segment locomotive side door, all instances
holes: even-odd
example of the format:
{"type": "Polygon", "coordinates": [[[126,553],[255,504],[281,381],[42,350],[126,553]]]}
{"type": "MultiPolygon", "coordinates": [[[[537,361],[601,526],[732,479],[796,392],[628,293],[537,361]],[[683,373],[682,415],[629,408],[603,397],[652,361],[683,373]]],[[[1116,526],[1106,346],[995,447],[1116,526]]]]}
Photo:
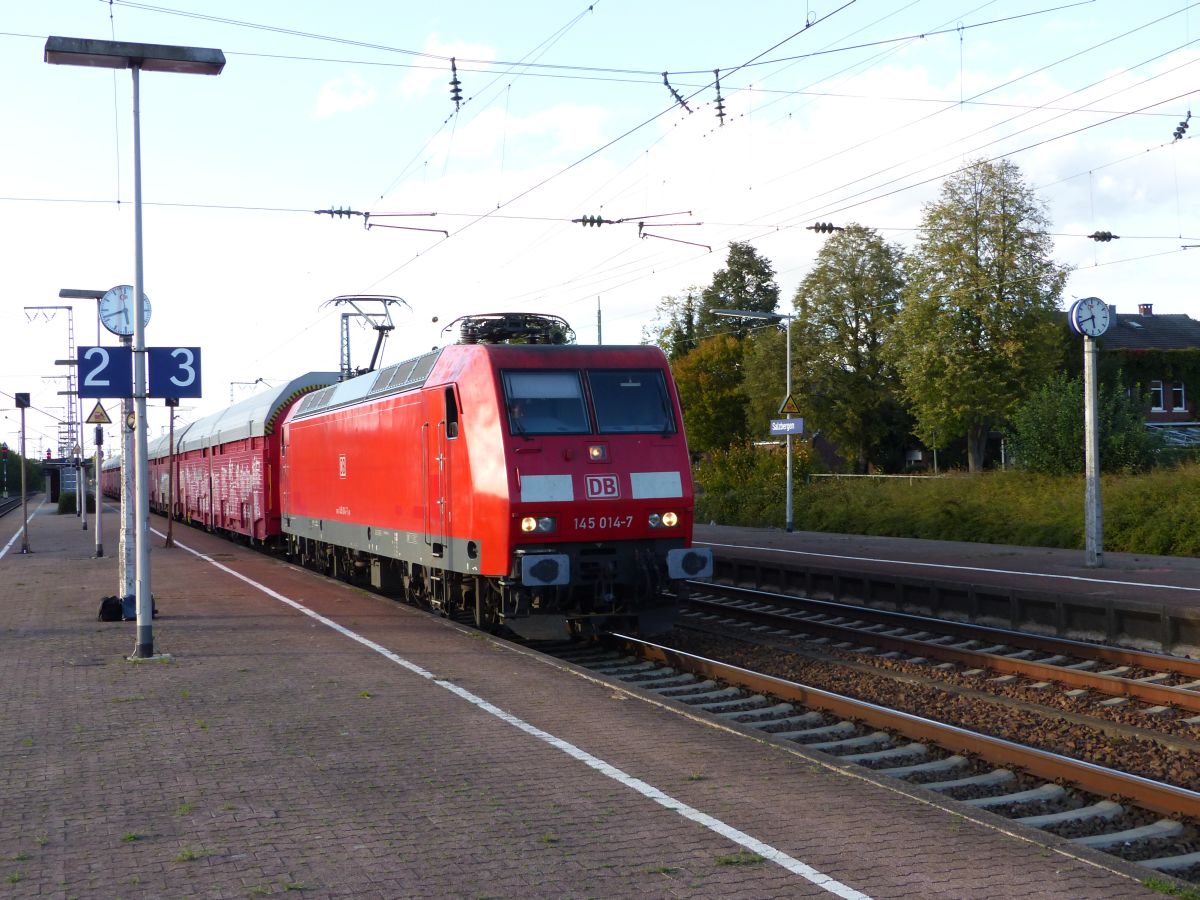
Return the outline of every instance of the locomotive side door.
{"type": "Polygon", "coordinates": [[[423,469],[425,541],[434,557],[443,557],[446,553],[449,530],[451,485],[450,480],[450,452],[459,429],[458,405],[453,386],[448,386],[441,392],[433,393],[427,398],[426,419],[422,429],[423,441],[423,469]]]}
{"type": "Polygon", "coordinates": [[[444,423],[441,399],[439,392],[430,392],[426,399],[426,419],[422,428],[422,476],[424,499],[425,542],[433,557],[442,557],[444,553],[445,519],[446,506],[443,487],[445,465],[444,448],[444,423]]]}

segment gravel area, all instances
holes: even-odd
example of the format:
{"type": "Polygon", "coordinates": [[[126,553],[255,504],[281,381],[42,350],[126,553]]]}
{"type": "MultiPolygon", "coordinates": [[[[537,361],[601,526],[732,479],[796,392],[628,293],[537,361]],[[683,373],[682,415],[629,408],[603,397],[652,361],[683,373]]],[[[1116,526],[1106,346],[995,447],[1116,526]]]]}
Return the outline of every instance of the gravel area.
{"type": "MultiPolygon", "coordinates": [[[[1153,739],[1115,735],[1064,718],[1039,713],[1011,704],[1004,695],[993,701],[896,678],[898,666],[884,666],[878,674],[848,668],[830,660],[818,660],[779,650],[748,645],[742,640],[728,639],[677,628],[666,643],[685,651],[737,664],[754,670],[903,710],[1030,746],[1193,790],[1200,790],[1200,752],[1166,747],[1153,739]]],[[[1043,703],[1041,696],[1031,702],[1043,703]]]]}

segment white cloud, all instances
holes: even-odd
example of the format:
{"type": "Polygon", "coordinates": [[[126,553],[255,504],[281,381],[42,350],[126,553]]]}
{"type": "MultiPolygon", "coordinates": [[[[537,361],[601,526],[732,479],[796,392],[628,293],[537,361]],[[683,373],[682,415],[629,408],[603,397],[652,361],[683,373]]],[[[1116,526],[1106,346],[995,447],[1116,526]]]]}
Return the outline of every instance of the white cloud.
{"type": "Polygon", "coordinates": [[[344,113],[375,104],[378,96],[376,89],[370,85],[359,75],[352,73],[327,82],[318,92],[312,115],[313,119],[324,119],[340,113],[344,113]]]}

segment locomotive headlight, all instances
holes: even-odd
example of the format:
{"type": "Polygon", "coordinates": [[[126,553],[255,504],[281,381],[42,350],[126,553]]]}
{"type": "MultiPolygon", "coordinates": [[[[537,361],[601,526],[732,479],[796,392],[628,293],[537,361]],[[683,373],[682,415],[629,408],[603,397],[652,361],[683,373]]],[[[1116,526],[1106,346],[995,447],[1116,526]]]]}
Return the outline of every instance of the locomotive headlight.
{"type": "Polygon", "coordinates": [[[521,523],[521,530],[526,533],[549,533],[556,531],[556,521],[554,517],[537,517],[527,516],[522,518],[521,523]]]}
{"type": "Polygon", "coordinates": [[[608,460],[608,450],[607,445],[601,444],[588,445],[588,458],[590,462],[604,462],[608,460]]]}
{"type": "Polygon", "coordinates": [[[678,524],[678,516],[673,512],[660,513],[651,513],[648,519],[648,522],[651,528],[674,527],[678,524]]]}

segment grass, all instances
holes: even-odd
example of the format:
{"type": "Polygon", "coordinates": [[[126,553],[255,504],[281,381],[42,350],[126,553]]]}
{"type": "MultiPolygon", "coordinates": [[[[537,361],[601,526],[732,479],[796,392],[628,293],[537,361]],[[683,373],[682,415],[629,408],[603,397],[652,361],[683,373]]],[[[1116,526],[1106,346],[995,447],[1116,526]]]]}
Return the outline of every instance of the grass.
{"type": "MultiPolygon", "coordinates": [[[[893,479],[821,479],[795,487],[793,524],[799,530],[1081,549],[1084,545],[1084,476],[1043,476],[1014,471],[991,471],[978,475],[954,473],[935,478],[893,479]]],[[[1106,551],[1161,555],[1200,556],[1200,463],[1193,462],[1140,474],[1112,474],[1101,477],[1106,551]]],[[[698,500],[697,520],[729,525],[782,525],[783,497],[769,496],[770,509],[749,510],[732,517],[707,514],[703,493],[698,500]]]]}
{"type": "Polygon", "coordinates": [[[660,865],[649,868],[645,870],[647,874],[657,874],[670,875],[680,871],[679,867],[670,866],[665,864],[660,864],[660,865]]]}
{"type": "Polygon", "coordinates": [[[1200,900],[1200,889],[1192,887],[1178,885],[1161,878],[1152,877],[1141,881],[1144,886],[1166,896],[1182,898],[1182,900],[1200,900]]]}
{"type": "Polygon", "coordinates": [[[720,856],[716,858],[716,864],[720,866],[728,866],[751,865],[760,863],[765,861],[765,858],[757,854],[746,851],[740,851],[736,853],[720,856]]]}
{"type": "Polygon", "coordinates": [[[181,849],[174,858],[177,862],[195,861],[206,858],[211,855],[211,851],[201,848],[188,846],[181,849]]]}
{"type": "Polygon", "coordinates": [[[195,805],[189,802],[182,802],[176,809],[174,814],[178,817],[184,816],[192,812],[195,805]]]}
{"type": "Polygon", "coordinates": [[[12,858],[16,861],[25,861],[31,859],[31,854],[27,851],[23,850],[19,850],[12,858]]]}
{"type": "Polygon", "coordinates": [[[10,884],[16,884],[23,880],[24,876],[22,872],[18,871],[14,871],[7,876],[6,882],[10,884]]]}
{"type": "Polygon", "coordinates": [[[137,832],[127,832],[122,835],[121,840],[122,842],[127,843],[135,842],[141,839],[144,835],[137,832]]]}

